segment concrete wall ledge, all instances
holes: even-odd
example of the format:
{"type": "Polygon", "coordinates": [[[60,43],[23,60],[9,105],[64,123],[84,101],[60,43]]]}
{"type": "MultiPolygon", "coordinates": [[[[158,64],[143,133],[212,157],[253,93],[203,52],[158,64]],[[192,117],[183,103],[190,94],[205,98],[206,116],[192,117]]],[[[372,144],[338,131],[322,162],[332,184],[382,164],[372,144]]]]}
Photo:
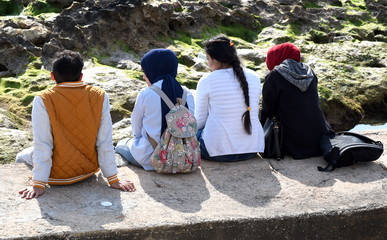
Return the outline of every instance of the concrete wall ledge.
{"type": "MultiPolygon", "coordinates": [[[[0,166],[0,239],[266,239],[386,239],[387,219],[387,157],[385,152],[377,162],[359,163],[350,167],[340,168],[330,173],[317,172],[317,166],[325,166],[323,158],[312,158],[304,160],[293,160],[288,158],[282,161],[263,159],[257,159],[236,163],[215,163],[204,160],[201,169],[191,174],[163,175],[129,166],[119,167],[120,177],[132,180],[136,185],[138,190],[134,193],[127,193],[108,188],[105,180],[100,173],[82,182],[67,186],[53,186],[47,190],[43,196],[32,200],[21,199],[17,192],[29,183],[30,170],[25,164],[8,164],[0,166]],[[105,201],[111,202],[113,206],[105,207],[100,204],[105,201]]],[[[387,131],[362,132],[387,146],[387,131]]]]}

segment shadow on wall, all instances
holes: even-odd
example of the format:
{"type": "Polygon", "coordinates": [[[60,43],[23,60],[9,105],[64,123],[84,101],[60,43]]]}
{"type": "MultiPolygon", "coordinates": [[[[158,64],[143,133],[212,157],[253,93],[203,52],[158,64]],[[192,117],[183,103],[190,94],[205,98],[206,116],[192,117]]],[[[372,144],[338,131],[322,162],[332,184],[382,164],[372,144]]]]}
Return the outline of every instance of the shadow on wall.
{"type": "Polygon", "coordinates": [[[271,163],[278,172],[287,178],[295,180],[305,185],[321,188],[330,187],[334,185],[337,181],[353,183],[365,183],[372,182],[387,178],[387,172],[379,162],[358,162],[354,165],[346,167],[337,168],[332,172],[321,172],[317,170],[317,166],[325,167],[327,164],[325,160],[321,157],[310,158],[303,160],[294,160],[288,156],[284,160],[278,161],[271,159],[271,163]]]}
{"type": "Polygon", "coordinates": [[[174,210],[185,213],[192,213],[199,212],[202,208],[201,204],[210,198],[210,194],[206,186],[206,184],[199,167],[194,173],[171,175],[173,174],[160,174],[153,171],[145,171],[142,169],[135,167],[129,167],[138,175],[141,186],[146,194],[147,194],[156,201],[174,210]]]}
{"type": "Polygon", "coordinates": [[[111,223],[120,222],[125,218],[122,212],[121,197],[120,198],[121,191],[108,187],[107,182],[103,179],[101,171],[98,174],[78,183],[62,186],[51,186],[50,190],[45,192],[44,197],[39,197],[37,199],[43,219],[51,224],[60,226],[67,225],[72,230],[87,229],[91,231],[96,230],[103,229],[103,225],[111,223]],[[112,206],[102,206],[100,202],[110,202],[112,206]],[[78,208],[74,208],[74,206],[78,206],[78,208]]]}
{"type": "MultiPolygon", "coordinates": [[[[244,205],[252,207],[263,206],[270,202],[281,190],[279,182],[275,176],[271,173],[268,162],[261,160],[254,159],[243,162],[227,163],[220,163],[203,160],[201,167],[193,173],[187,174],[179,174],[175,175],[159,174],[153,171],[149,172],[138,168],[130,167],[139,176],[141,186],[147,194],[155,200],[174,210],[181,212],[190,213],[199,212],[202,208],[201,204],[210,198],[210,193],[207,181],[217,191],[228,196],[232,199],[239,202],[244,205]]],[[[218,193],[214,192],[214,196],[218,193]]]]}
{"type": "Polygon", "coordinates": [[[279,181],[270,170],[270,167],[267,161],[262,159],[255,158],[247,161],[240,162],[220,163],[203,160],[202,170],[209,183],[218,191],[246,206],[253,207],[261,207],[267,204],[280,192],[281,188],[279,181]]]}

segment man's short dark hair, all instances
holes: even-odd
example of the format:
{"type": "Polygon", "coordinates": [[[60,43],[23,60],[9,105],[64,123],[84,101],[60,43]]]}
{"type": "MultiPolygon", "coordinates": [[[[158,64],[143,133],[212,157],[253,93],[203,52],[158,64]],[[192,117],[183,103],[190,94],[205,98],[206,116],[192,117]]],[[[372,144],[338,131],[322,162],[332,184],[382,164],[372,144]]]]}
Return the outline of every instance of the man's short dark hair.
{"type": "Polygon", "coordinates": [[[78,52],[76,52],[68,50],[63,50],[65,51],[59,52],[56,54],[56,58],[53,63],[53,72],[55,79],[57,83],[66,82],[72,82],[79,81],[82,71],[84,64],[82,58],[78,52]]]}

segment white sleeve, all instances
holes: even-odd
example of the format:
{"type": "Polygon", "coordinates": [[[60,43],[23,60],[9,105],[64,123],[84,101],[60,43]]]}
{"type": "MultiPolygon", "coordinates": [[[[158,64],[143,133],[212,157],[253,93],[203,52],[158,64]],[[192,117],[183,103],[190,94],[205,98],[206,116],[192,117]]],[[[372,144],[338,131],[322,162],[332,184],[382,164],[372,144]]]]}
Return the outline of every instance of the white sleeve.
{"type": "Polygon", "coordinates": [[[194,97],[192,93],[188,88],[184,87],[183,87],[187,92],[187,98],[186,100],[188,107],[189,110],[193,115],[195,111],[195,102],[194,97]]]}
{"type": "Polygon", "coordinates": [[[47,110],[42,99],[38,96],[36,96],[33,101],[32,114],[33,141],[34,142],[33,165],[33,180],[42,182],[47,183],[51,171],[52,163],[53,139],[52,135],[52,131],[49,116],[47,110]]]}
{"type": "Polygon", "coordinates": [[[145,113],[144,98],[144,91],[141,91],[139,95],[137,97],[131,116],[131,124],[133,135],[135,138],[142,137],[143,119],[145,113]]]}
{"type": "Polygon", "coordinates": [[[197,88],[195,102],[195,117],[197,121],[198,125],[198,129],[201,129],[205,126],[209,112],[209,98],[210,86],[206,83],[209,81],[205,81],[205,78],[201,78],[198,83],[197,88]]]}
{"type": "Polygon", "coordinates": [[[98,162],[104,176],[110,181],[109,177],[116,175],[118,172],[116,165],[114,148],[113,144],[112,135],[112,124],[110,112],[110,107],[108,95],[105,93],[102,111],[102,115],[99,129],[97,137],[96,145],[98,154],[98,162]]]}

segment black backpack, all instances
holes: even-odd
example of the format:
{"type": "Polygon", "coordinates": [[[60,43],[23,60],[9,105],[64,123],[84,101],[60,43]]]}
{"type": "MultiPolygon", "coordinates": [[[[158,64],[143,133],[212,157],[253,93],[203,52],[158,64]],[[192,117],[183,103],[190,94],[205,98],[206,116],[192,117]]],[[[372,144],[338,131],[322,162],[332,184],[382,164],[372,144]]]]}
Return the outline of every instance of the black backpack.
{"type": "Polygon", "coordinates": [[[365,162],[377,160],[381,156],[383,152],[383,144],[379,141],[375,141],[363,135],[351,132],[339,132],[335,133],[331,131],[326,134],[322,136],[320,146],[323,154],[323,158],[328,162],[328,166],[324,168],[318,167],[318,171],[324,171],[326,172],[335,170],[335,168],[352,165],[356,162],[365,162]]]}

